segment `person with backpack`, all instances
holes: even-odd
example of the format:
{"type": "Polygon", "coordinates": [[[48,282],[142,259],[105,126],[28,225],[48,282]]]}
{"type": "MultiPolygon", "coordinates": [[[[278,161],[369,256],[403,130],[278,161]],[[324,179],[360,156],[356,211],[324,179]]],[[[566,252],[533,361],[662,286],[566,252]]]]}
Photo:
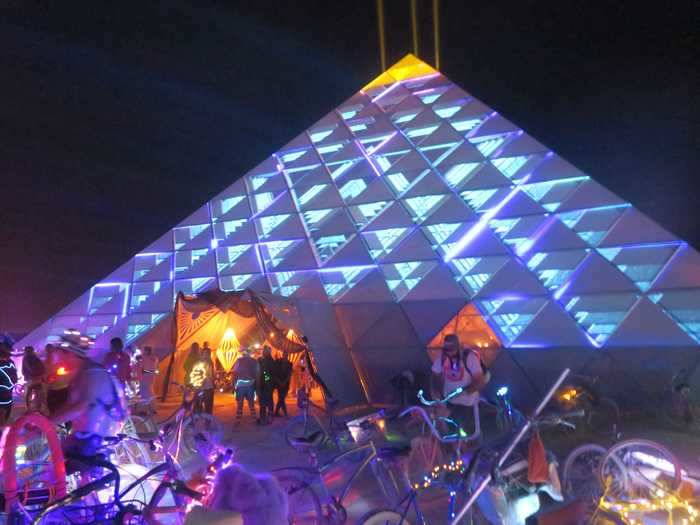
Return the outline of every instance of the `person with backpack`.
{"type": "Polygon", "coordinates": [[[456,334],[449,334],[444,337],[442,350],[438,354],[433,362],[431,369],[433,378],[431,391],[434,398],[445,398],[459,388],[464,390],[448,402],[451,417],[464,429],[470,429],[474,427],[472,407],[479,402],[479,393],[486,385],[490,378],[490,374],[482,362],[479,353],[475,350],[468,348],[463,348],[456,334]],[[441,395],[438,385],[442,382],[441,395]]]}
{"type": "Polygon", "coordinates": [[[235,425],[239,426],[242,419],[244,401],[247,401],[250,414],[253,419],[256,419],[255,398],[256,383],[258,379],[259,371],[259,366],[256,360],[250,356],[250,352],[248,348],[242,348],[239,356],[234,364],[232,371],[232,376],[235,398],[237,403],[235,425]]]}
{"type": "Polygon", "coordinates": [[[8,423],[11,415],[13,403],[13,391],[18,379],[17,371],[11,356],[12,350],[11,346],[6,342],[0,342],[0,427],[8,423]]]}

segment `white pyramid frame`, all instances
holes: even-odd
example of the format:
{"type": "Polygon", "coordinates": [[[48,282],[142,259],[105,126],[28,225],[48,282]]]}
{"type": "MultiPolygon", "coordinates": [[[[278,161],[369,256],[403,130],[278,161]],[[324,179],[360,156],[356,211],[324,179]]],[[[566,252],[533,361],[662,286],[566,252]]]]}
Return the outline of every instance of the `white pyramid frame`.
{"type": "MultiPolygon", "coordinates": [[[[700,254],[439,73],[410,54],[260,164],[31,333],[20,344],[42,345],[73,327],[97,338],[98,345],[117,335],[131,344],[171,312],[177,292],[191,294],[211,289],[267,291],[287,297],[345,305],[360,303],[407,303],[445,301],[453,305],[473,303],[506,347],[697,346],[700,342],[700,254]]],[[[440,330],[446,319],[435,319],[433,334],[440,330]]],[[[432,329],[412,322],[417,333],[432,329]]]]}

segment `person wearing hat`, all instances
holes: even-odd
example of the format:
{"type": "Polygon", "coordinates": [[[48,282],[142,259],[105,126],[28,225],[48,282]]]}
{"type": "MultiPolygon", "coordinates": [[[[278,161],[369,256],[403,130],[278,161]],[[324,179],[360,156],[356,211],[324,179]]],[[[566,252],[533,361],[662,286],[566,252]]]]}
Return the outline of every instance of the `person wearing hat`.
{"type": "Polygon", "coordinates": [[[246,347],[242,349],[240,354],[233,366],[233,380],[234,393],[237,403],[236,420],[235,424],[239,425],[242,418],[244,400],[247,401],[251,417],[256,420],[255,399],[255,391],[259,373],[259,367],[257,361],[250,356],[250,349],[246,347]]]}
{"type": "MultiPolygon", "coordinates": [[[[104,367],[70,348],[61,348],[61,367],[56,371],[61,373],[57,378],[68,382],[66,397],[52,409],[50,417],[56,424],[71,421],[71,432],[64,444],[65,453],[86,456],[95,455],[102,445],[103,438],[118,435],[128,412],[123,387],[118,378],[104,367]]],[[[50,374],[49,383],[53,379],[50,374]]]]}

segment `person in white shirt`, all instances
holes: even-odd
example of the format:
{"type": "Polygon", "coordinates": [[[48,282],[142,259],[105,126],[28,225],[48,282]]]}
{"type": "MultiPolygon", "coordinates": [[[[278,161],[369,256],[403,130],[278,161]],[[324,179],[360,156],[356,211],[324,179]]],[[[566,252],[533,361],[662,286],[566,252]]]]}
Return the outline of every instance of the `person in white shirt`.
{"type": "Polygon", "coordinates": [[[448,401],[451,417],[458,422],[463,429],[467,430],[474,427],[474,422],[470,421],[473,412],[471,407],[479,402],[479,392],[489,380],[488,373],[484,373],[479,355],[476,351],[463,348],[456,334],[447,334],[444,339],[442,349],[435,358],[431,367],[432,373],[431,387],[433,398],[445,398],[461,386],[463,392],[448,401]],[[442,382],[442,393],[437,386],[442,382]]]}

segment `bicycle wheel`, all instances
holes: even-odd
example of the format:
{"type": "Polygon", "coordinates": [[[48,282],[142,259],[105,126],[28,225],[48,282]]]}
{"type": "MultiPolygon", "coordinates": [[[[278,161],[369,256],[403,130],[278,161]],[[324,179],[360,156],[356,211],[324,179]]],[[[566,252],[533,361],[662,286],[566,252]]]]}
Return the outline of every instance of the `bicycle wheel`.
{"type": "Polygon", "coordinates": [[[131,415],[130,418],[132,422],[134,433],[135,431],[136,436],[146,439],[156,436],[158,432],[158,427],[152,418],[135,415],[131,415]]]}
{"type": "Polygon", "coordinates": [[[596,444],[585,444],[574,449],[566,458],[562,472],[562,486],[564,494],[569,498],[578,500],[584,503],[586,511],[586,518],[590,519],[597,507],[603,491],[598,474],[601,461],[607,452],[606,448],[596,444]]]}
{"type": "Polygon", "coordinates": [[[411,523],[408,519],[403,518],[401,514],[392,510],[375,510],[364,516],[359,522],[360,525],[411,525],[411,523]]]}
{"type": "Polygon", "coordinates": [[[190,416],[184,421],[182,435],[183,444],[190,453],[197,454],[208,455],[213,447],[220,441],[222,432],[221,425],[216,417],[210,414],[204,413],[198,413],[190,416]]]}
{"type": "Polygon", "coordinates": [[[318,496],[312,487],[305,481],[298,476],[287,472],[275,473],[273,472],[281,487],[287,495],[288,501],[288,517],[290,525],[321,525],[324,521],[320,501],[318,496]]]}
{"type": "Polygon", "coordinates": [[[652,499],[656,497],[654,493],[659,489],[668,492],[674,491],[680,486],[682,479],[681,467],[677,459],[666,447],[650,440],[634,439],[620,442],[610,448],[601,461],[599,472],[599,477],[601,484],[612,498],[623,501],[627,501],[639,498],[652,499]]]}
{"type": "Polygon", "coordinates": [[[325,435],[325,431],[316,418],[310,415],[306,416],[302,415],[294,418],[289,422],[285,430],[285,437],[287,444],[291,447],[296,449],[299,441],[308,440],[310,437],[319,432],[325,435]]]}

